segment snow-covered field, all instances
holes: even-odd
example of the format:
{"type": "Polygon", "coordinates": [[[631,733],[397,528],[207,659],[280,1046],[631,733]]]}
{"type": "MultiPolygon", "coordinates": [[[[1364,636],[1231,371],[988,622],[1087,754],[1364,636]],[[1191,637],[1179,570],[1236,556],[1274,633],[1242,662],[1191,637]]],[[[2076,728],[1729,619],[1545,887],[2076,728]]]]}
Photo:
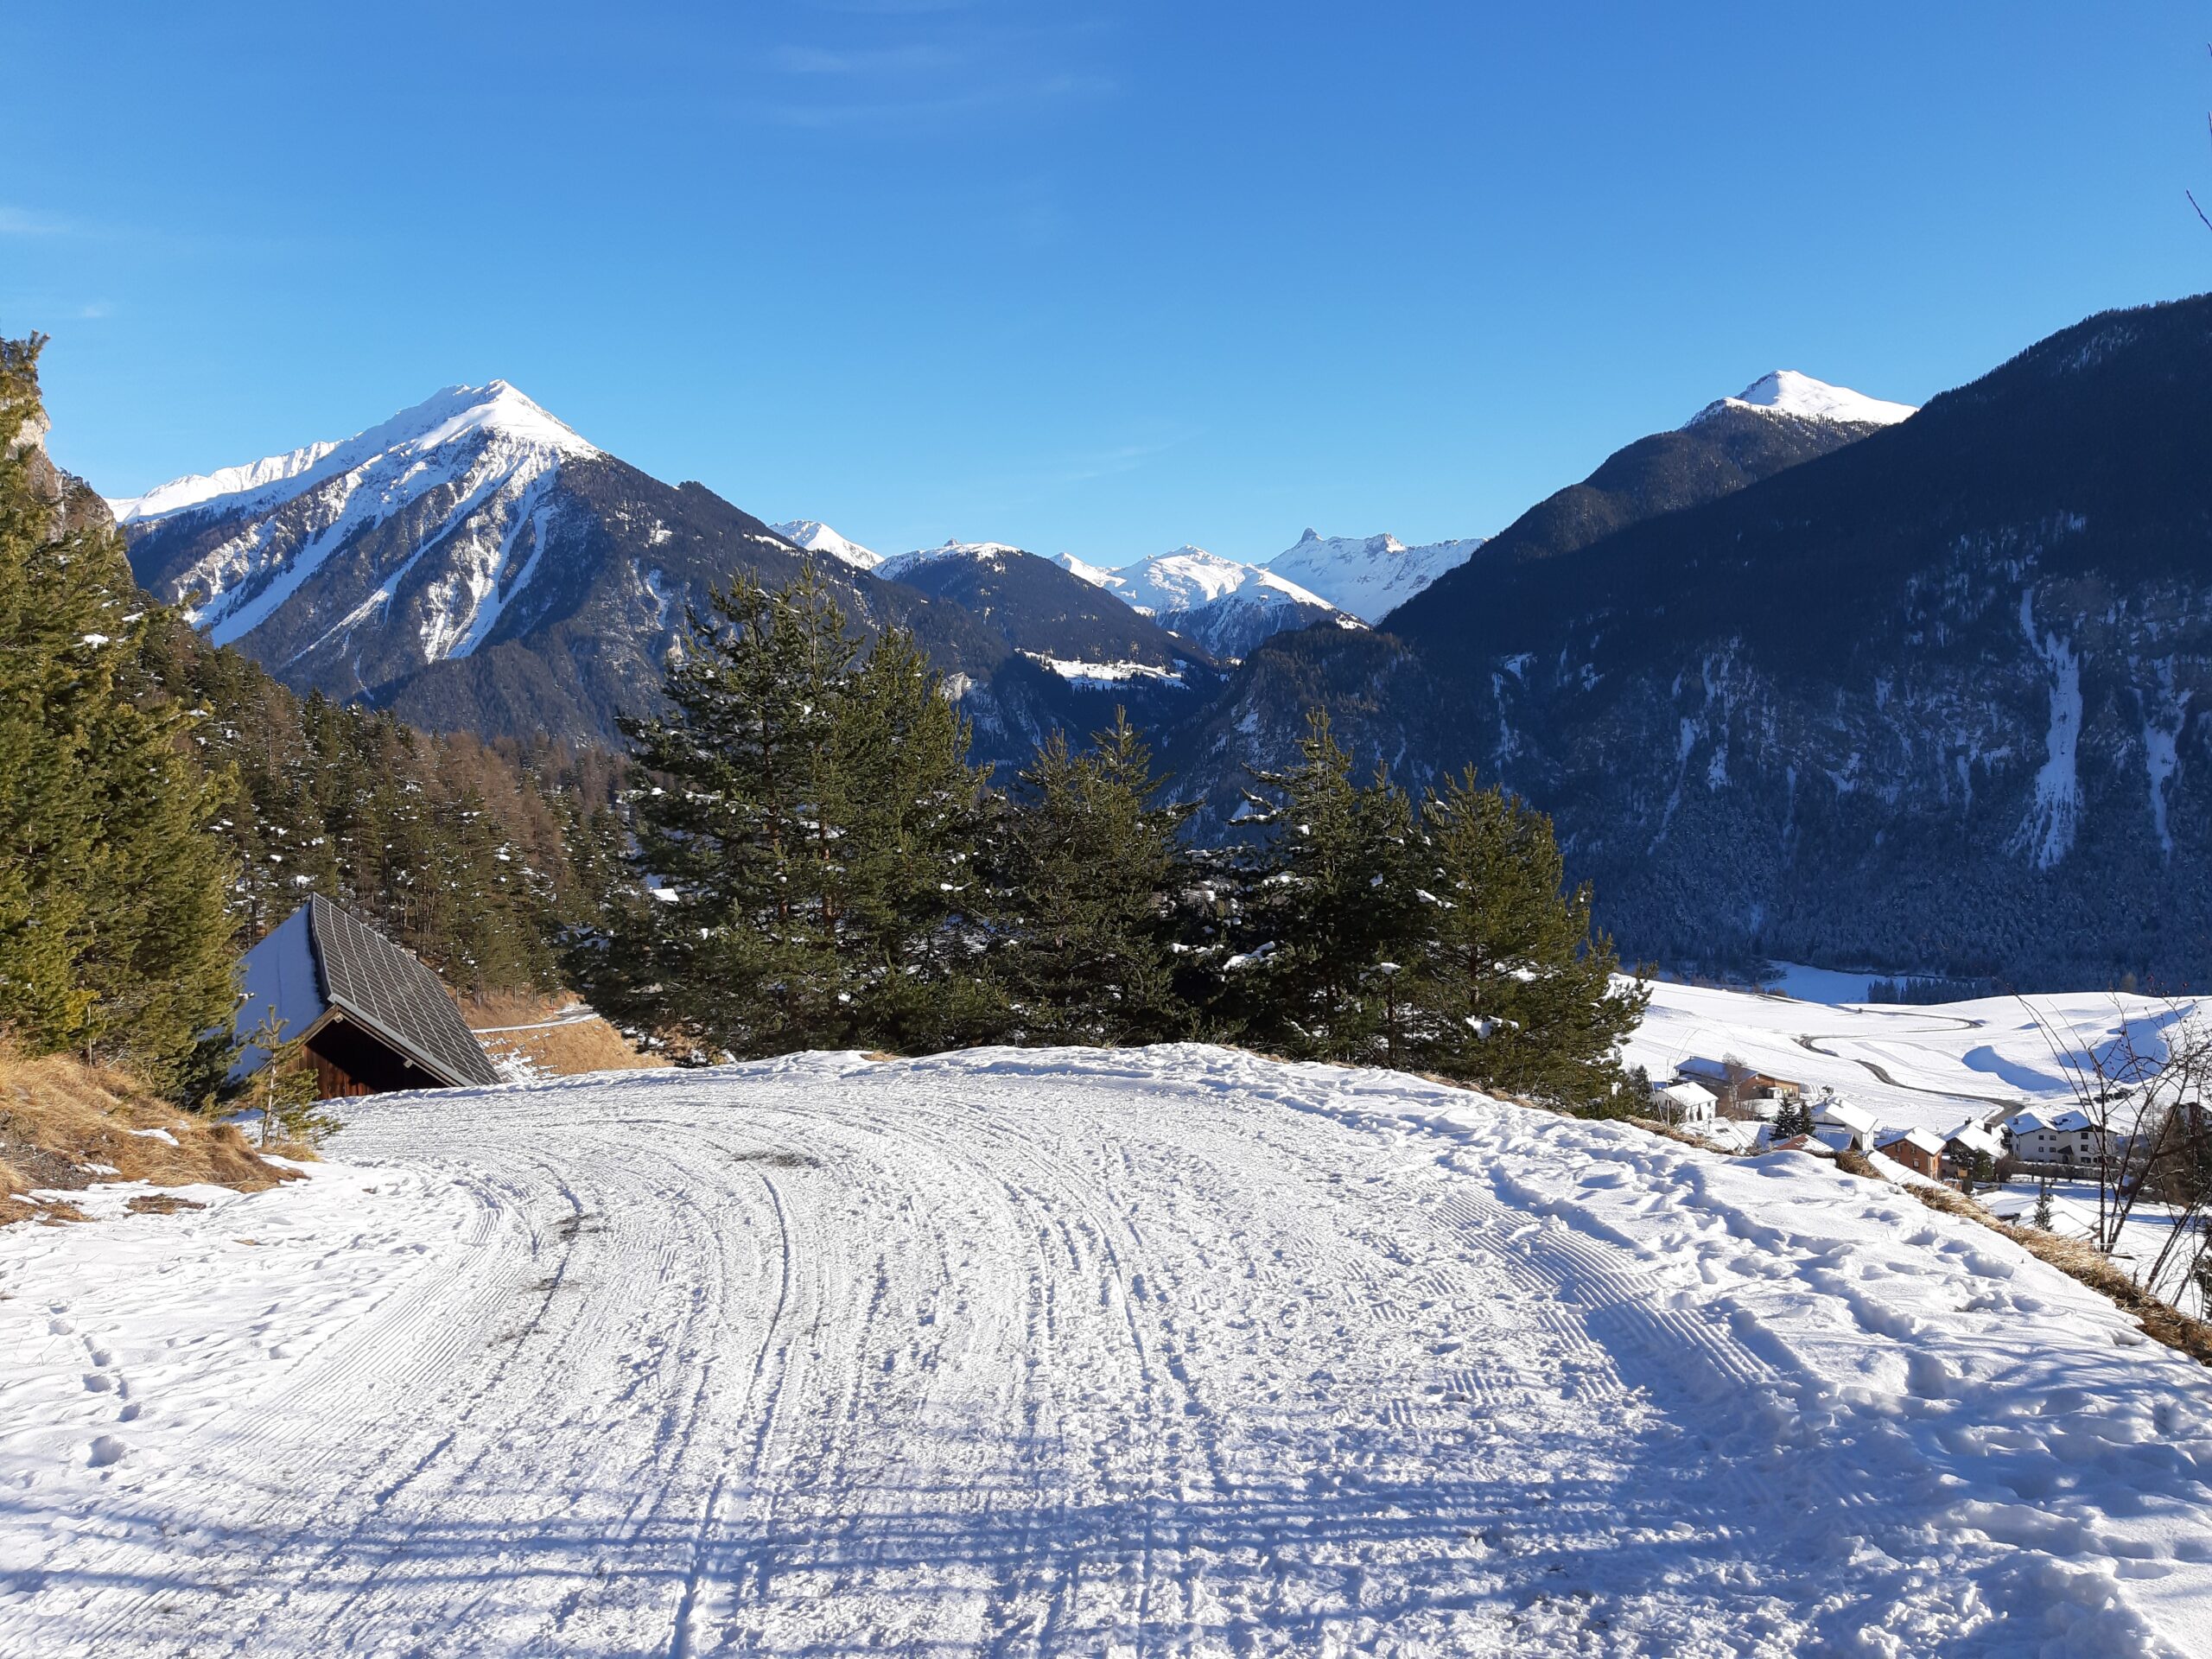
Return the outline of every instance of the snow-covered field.
{"type": "Polygon", "coordinates": [[[2006,1241],[1793,1153],[1735,1165],[1624,1128],[1552,1118],[1416,1081],[1190,1047],[1123,1052],[991,1051],[885,1065],[849,1055],[365,1101],[313,1179],[194,1212],[0,1234],[0,1652],[10,1655],[651,1654],[2148,1654],[2212,1651],[2212,1378],[2006,1241]]]}
{"type": "Polygon", "coordinates": [[[2156,1052],[2156,1033],[2172,1020],[2176,1011],[2156,999],[2098,993],[2033,996],[2029,1004],[2007,997],[1929,1006],[1837,1006],[1779,996],[1658,983],[1645,1022],[1627,1047],[1627,1058],[1658,1077],[1689,1058],[1738,1058],[1759,1071],[1815,1087],[1828,1086],[1889,1124],[1948,1132],[1969,1116],[1982,1122],[2017,1106],[2074,1103],[2067,1070],[2059,1058],[2111,1047],[2124,1027],[2133,1027],[2138,1049],[2156,1052]]]}

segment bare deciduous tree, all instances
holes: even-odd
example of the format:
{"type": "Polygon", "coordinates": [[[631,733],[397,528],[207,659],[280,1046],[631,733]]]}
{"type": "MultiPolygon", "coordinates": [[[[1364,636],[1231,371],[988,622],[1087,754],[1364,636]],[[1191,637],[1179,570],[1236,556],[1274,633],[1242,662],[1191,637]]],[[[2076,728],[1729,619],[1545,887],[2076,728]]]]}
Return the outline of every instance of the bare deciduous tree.
{"type": "Polygon", "coordinates": [[[2127,1000],[2113,995],[2114,1028],[2106,1042],[2076,1043],[2049,1014],[2022,998],[2089,1130],[2095,1154],[2097,1211],[2091,1243],[2108,1257],[2117,1251],[2129,1222],[2147,1205],[2170,1224],[2150,1263],[2135,1268],[2136,1281],[2148,1293],[2177,1306],[2194,1289],[2203,1311],[2202,1288],[2212,1272],[2212,1118],[2205,1105],[2206,1085],[2212,1081],[2212,1021],[2192,999],[2137,999],[2133,1013],[2127,1000]]]}

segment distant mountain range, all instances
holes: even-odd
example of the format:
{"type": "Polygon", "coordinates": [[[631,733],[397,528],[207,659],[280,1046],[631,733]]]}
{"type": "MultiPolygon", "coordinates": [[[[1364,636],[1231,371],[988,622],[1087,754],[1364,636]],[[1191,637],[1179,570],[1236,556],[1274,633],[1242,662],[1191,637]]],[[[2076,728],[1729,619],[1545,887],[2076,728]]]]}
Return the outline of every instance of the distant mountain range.
{"type": "Polygon", "coordinates": [[[295,689],[384,706],[430,728],[616,741],[615,715],[652,707],[687,608],[741,571],[780,585],[816,556],[861,626],[912,626],[945,667],[983,683],[1007,651],[963,613],[863,576],[838,560],[810,555],[696,483],[669,486],[598,448],[504,381],[453,387],[353,437],[164,485],[137,498],[111,501],[141,583],[166,601],[187,602],[195,622],[218,643],[236,644],[295,689]]]}
{"type": "Polygon", "coordinates": [[[2092,317],[1913,414],[1808,397],[1783,376],[1618,453],[1583,482],[1546,499],[1365,636],[1283,636],[1249,656],[1212,704],[1177,733],[1173,765],[1224,815],[1245,767],[1281,762],[1313,704],[1329,707],[1347,744],[1417,785],[1471,765],[1536,801],[1554,817],[1573,871],[1595,882],[1601,916],[1632,956],[1738,965],[1757,957],[1974,976],[2025,984],[2202,983],[2212,967],[2212,481],[2202,457],[2212,422],[2212,298],[2092,317]]]}
{"type": "Polygon", "coordinates": [[[651,707],[685,607],[741,570],[778,582],[812,562],[864,628],[912,626],[972,718],[983,755],[1012,765],[1055,725],[1086,732],[1128,705],[1217,831],[1255,766],[1282,765],[1317,704],[1357,756],[1418,786],[1471,765],[1544,806],[1627,952],[1683,963],[1789,960],[2080,984],[2132,971],[2202,982],[2212,963],[2212,492],[2198,454],[2212,419],[2212,299],[2091,318],[1920,411],[1782,371],[1624,448],[1491,537],[1408,547],[1390,537],[1304,537],[1262,566],[1185,547],[1109,569],[993,543],[956,543],[884,559],[816,520],[766,525],[696,484],[665,486],[607,454],[504,383],[451,389],[375,429],[114,502],[142,581],[298,687],[384,704],[427,726],[612,740],[616,714],[651,707]]]}

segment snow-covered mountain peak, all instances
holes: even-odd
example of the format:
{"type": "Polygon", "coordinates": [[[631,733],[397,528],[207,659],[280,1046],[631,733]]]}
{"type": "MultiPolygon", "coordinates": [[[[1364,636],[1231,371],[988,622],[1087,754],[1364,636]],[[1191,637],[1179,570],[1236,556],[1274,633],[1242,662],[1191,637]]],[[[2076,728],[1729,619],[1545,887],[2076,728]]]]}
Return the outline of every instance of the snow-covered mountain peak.
{"type": "Polygon", "coordinates": [[[1484,538],[1466,537],[1410,547],[1387,532],[1363,537],[1323,537],[1309,527],[1294,545],[1270,561],[1266,569],[1278,576],[1291,581],[1341,610],[1371,624],[1471,556],[1484,538]]]}
{"type": "Polygon", "coordinates": [[[937,547],[917,550],[884,558],[874,568],[873,574],[888,580],[896,580],[907,572],[925,564],[962,559],[995,565],[1003,563],[1007,557],[1021,554],[1024,550],[1012,545],[993,542],[964,543],[950,538],[937,547]]]}
{"type": "Polygon", "coordinates": [[[1134,607],[1154,613],[1187,611],[1239,590],[1261,575],[1259,569],[1223,557],[1195,545],[1185,544],[1169,552],[1135,562],[1113,573],[1122,582],[1116,590],[1134,607]]]}
{"type": "Polygon", "coordinates": [[[868,548],[852,542],[821,521],[802,519],[780,523],[772,526],[777,534],[807,551],[824,554],[859,570],[873,570],[885,563],[884,556],[868,548]]]}
{"type": "Polygon", "coordinates": [[[1916,406],[1877,399],[1846,387],[1836,386],[1792,370],[1781,370],[1763,376],[1734,397],[1724,398],[1707,406],[1689,423],[1694,424],[1730,407],[1761,409],[1802,418],[1861,424],[1894,425],[1916,412],[1916,406]]]}
{"type": "Polygon", "coordinates": [[[550,463],[563,456],[596,454],[597,448],[508,382],[496,378],[481,386],[455,385],[346,440],[321,442],[244,464],[175,479],[135,498],[112,499],[108,503],[119,524],[138,524],[200,507],[227,511],[270,507],[334,477],[342,477],[389,457],[404,470],[478,433],[523,456],[550,463]]]}
{"type": "Polygon", "coordinates": [[[1126,585],[1118,573],[1107,568],[1091,564],[1070,553],[1063,552],[1053,556],[1053,562],[1090,585],[1117,593],[1126,585]]]}

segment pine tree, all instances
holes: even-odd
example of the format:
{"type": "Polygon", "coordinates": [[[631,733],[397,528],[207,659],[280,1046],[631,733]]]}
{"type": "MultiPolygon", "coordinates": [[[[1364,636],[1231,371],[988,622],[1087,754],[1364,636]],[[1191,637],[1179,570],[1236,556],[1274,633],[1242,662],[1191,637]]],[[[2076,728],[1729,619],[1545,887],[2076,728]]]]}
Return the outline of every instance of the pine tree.
{"type": "Polygon", "coordinates": [[[133,1066],[154,1086],[197,1096],[211,1085],[220,1059],[201,1034],[226,1023],[232,1001],[231,940],[221,848],[207,832],[222,800],[222,782],[204,776],[187,749],[195,715],[167,695],[155,675],[154,644],[170,620],[138,593],[112,525],[74,508],[66,485],[32,440],[42,426],[35,372],[41,339],[0,342],[0,1022],[34,1051],[75,1050],[133,1066]]]}
{"type": "Polygon", "coordinates": [[[836,716],[815,771],[825,893],[834,908],[836,946],[845,964],[856,1037],[867,1046],[901,1052],[930,1052],[984,1039],[1003,1026],[1003,1006],[981,968],[983,874],[978,866],[989,771],[969,764],[969,731],[912,635],[894,628],[880,636],[857,670],[840,683],[836,716]]]}
{"type": "Polygon", "coordinates": [[[1422,1045],[1428,1065],[1480,1086],[1591,1110],[1621,1110],[1619,1046],[1640,1022],[1649,989],[1615,988],[1618,963],[1609,937],[1592,930],[1592,893],[1586,886],[1566,891],[1563,866],[1549,819],[1497,787],[1478,788],[1471,769],[1425,804],[1423,820],[1433,891],[1420,995],[1432,1018],[1422,1045]]]}
{"type": "Polygon", "coordinates": [[[1412,971],[1422,950],[1423,904],[1416,887],[1416,829],[1410,800],[1381,772],[1364,788],[1352,782],[1351,757],[1336,743],[1325,711],[1312,712],[1298,767],[1260,776],[1278,799],[1251,798],[1259,810],[1246,820],[1274,832],[1249,869],[1239,902],[1244,947],[1225,969],[1222,1000],[1235,1020],[1262,1043],[1297,1058],[1393,1065],[1408,1058],[1416,1015],[1412,971]]]}
{"type": "Polygon", "coordinates": [[[1039,747],[1008,818],[1003,880],[1013,938],[995,964],[1023,1041],[1111,1045],[1170,1040],[1192,1034],[1197,1015],[1177,988],[1177,904],[1186,874],[1179,831],[1192,806],[1150,804],[1166,781],[1153,771],[1151,751],[1119,708],[1112,726],[1094,734],[1089,749],[1071,753],[1065,734],[1055,730],[1039,747]]]}
{"type": "Polygon", "coordinates": [[[807,1046],[931,1047],[973,1038],[993,1024],[993,1002],[971,965],[974,852],[987,773],[967,765],[968,733],[912,639],[893,630],[865,658],[829,590],[810,569],[785,590],[771,594],[747,578],[714,596],[668,677],[666,715],[625,723],[649,785],[634,792],[636,884],[596,938],[570,955],[598,997],[630,1024],[680,1033],[698,1053],[774,1054],[807,1046]]]}

